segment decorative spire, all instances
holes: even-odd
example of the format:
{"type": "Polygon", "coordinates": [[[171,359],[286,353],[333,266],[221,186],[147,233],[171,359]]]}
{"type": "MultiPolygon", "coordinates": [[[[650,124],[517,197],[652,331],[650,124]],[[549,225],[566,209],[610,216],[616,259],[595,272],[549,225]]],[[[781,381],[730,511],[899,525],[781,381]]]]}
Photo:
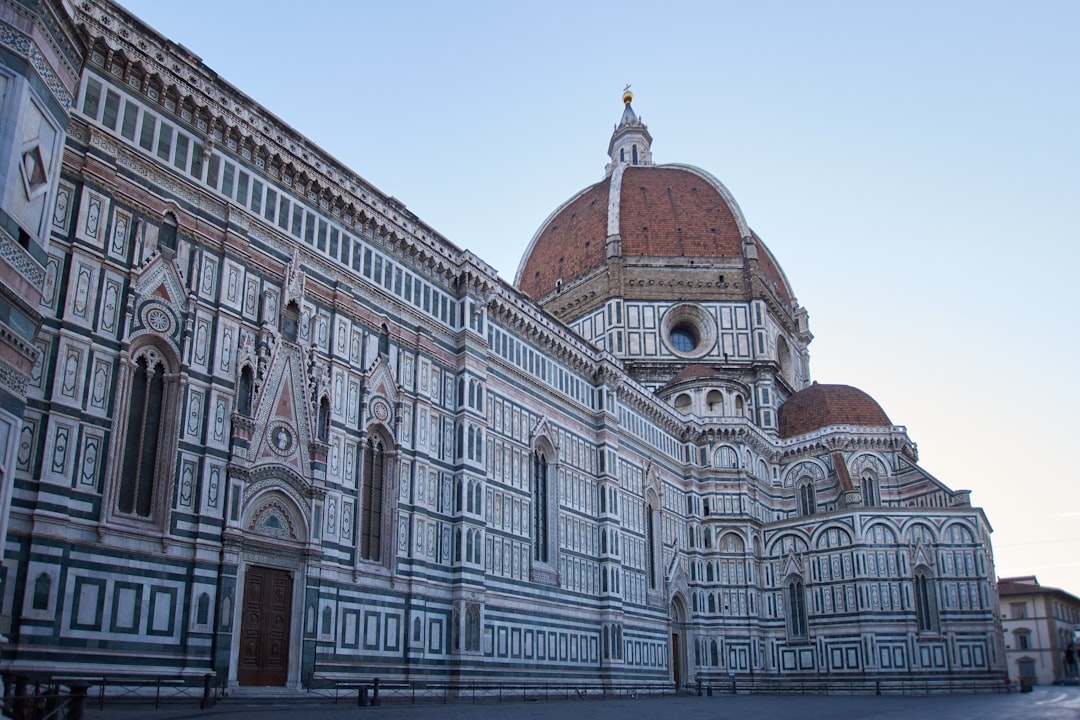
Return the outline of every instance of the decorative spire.
{"type": "Polygon", "coordinates": [[[618,165],[652,165],[651,148],[651,135],[632,108],[633,94],[628,83],[623,90],[622,98],[624,105],[623,114],[612,135],[608,151],[610,161],[605,168],[605,174],[610,175],[618,165]]]}

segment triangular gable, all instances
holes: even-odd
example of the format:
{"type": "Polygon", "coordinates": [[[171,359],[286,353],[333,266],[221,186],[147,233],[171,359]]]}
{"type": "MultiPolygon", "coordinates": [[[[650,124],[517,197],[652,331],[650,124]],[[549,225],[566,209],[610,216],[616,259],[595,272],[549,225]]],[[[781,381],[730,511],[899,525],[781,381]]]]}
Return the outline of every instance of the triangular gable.
{"type": "Polygon", "coordinates": [[[393,405],[398,401],[398,387],[389,364],[381,357],[370,368],[366,382],[366,389],[369,397],[382,397],[386,399],[393,405]]]}
{"type": "Polygon", "coordinates": [[[183,320],[187,313],[188,303],[186,290],[173,262],[159,256],[150,261],[135,277],[132,286],[134,301],[134,312],[129,336],[131,340],[145,334],[152,334],[165,339],[179,352],[183,320]]]}
{"type": "Polygon", "coordinates": [[[924,565],[928,567],[932,567],[935,565],[932,553],[927,551],[921,540],[917,542],[917,543],[912,553],[912,566],[916,567],[920,565],[924,565]]]}
{"type": "Polygon", "coordinates": [[[310,468],[311,414],[303,357],[299,350],[283,344],[275,355],[257,399],[256,422],[252,452],[252,468],[269,464],[284,465],[301,477],[308,477],[310,468]]]}
{"type": "Polygon", "coordinates": [[[558,452],[558,435],[546,417],[541,417],[534,426],[530,433],[530,444],[534,447],[538,438],[543,437],[551,444],[557,454],[558,452]]]}
{"type": "Polygon", "coordinates": [[[781,573],[781,577],[786,578],[794,575],[803,576],[803,567],[801,562],[797,556],[790,550],[785,561],[783,572],[781,573]]]}
{"type": "Polygon", "coordinates": [[[173,262],[159,255],[149,262],[138,274],[134,280],[132,288],[137,297],[155,297],[167,303],[179,311],[185,309],[187,302],[187,293],[184,287],[183,282],[173,262]]]}

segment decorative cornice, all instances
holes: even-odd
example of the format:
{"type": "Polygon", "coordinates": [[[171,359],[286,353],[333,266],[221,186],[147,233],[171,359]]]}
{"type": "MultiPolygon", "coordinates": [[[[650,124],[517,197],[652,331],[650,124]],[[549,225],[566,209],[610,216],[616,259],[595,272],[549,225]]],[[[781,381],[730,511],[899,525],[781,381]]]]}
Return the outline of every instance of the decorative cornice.
{"type": "Polygon", "coordinates": [[[292,191],[299,198],[320,208],[357,234],[367,227],[389,247],[401,247],[407,255],[431,259],[448,278],[460,265],[463,252],[423,223],[399,201],[382,193],[203,65],[201,59],[157,34],[120,8],[87,0],[77,5],[75,21],[89,34],[89,46],[100,40],[112,53],[121,52],[162,85],[162,96],[176,96],[179,105],[190,105],[210,115],[209,127],[221,128],[226,135],[235,132],[269,157],[280,159],[282,167],[293,166],[298,177],[302,174],[312,180],[312,188],[294,187],[292,191]]]}
{"type": "Polygon", "coordinates": [[[24,249],[4,231],[0,231],[0,256],[22,275],[36,288],[40,291],[43,286],[45,275],[44,268],[24,249]]]}
{"type": "Polygon", "coordinates": [[[45,57],[37,47],[34,40],[6,22],[0,21],[0,44],[28,60],[59,104],[66,110],[70,110],[73,105],[74,99],[72,94],[55,72],[45,57]]]}
{"type": "Polygon", "coordinates": [[[29,377],[0,359],[0,387],[6,388],[13,394],[22,399],[26,398],[29,377]]]}

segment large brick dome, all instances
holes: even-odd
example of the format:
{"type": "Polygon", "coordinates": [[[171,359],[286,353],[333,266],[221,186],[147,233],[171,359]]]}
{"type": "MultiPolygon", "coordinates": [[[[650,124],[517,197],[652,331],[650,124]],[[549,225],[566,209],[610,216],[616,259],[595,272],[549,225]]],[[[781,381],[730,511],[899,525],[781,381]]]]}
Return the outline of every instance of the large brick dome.
{"type": "Polygon", "coordinates": [[[557,294],[589,285],[588,295],[659,299],[663,293],[672,294],[672,278],[709,295],[741,300],[761,293],[749,276],[742,276],[748,261],[753,260],[757,273],[783,306],[791,307],[794,295],[779,265],[760,239],[751,232],[734,197],[720,181],[700,168],[680,164],[652,165],[651,137],[628,103],[612,138],[605,178],[573,196],[548,217],[537,231],[518,268],[514,285],[534,299],[551,306],[557,294]]]}
{"type": "Polygon", "coordinates": [[[882,407],[868,394],[852,386],[836,384],[819,384],[815,383],[791,396],[779,409],[779,434],[781,438],[788,438],[833,425],[847,425],[881,427],[892,424],[882,407]]]}

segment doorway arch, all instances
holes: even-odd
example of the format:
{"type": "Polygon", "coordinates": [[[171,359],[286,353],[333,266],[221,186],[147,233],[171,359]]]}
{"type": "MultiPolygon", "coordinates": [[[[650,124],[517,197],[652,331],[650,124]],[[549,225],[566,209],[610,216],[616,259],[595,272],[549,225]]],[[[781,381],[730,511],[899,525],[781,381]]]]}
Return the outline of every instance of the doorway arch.
{"type": "Polygon", "coordinates": [[[237,600],[233,612],[229,686],[278,687],[300,688],[304,597],[306,582],[306,550],[310,536],[309,518],[287,484],[271,479],[256,484],[242,511],[242,532],[236,581],[237,600]]]}
{"type": "Polygon", "coordinates": [[[677,692],[685,685],[689,683],[689,669],[687,659],[687,651],[689,644],[686,603],[681,594],[676,594],[671,601],[669,609],[670,655],[669,661],[670,667],[670,679],[674,682],[677,692]]]}

